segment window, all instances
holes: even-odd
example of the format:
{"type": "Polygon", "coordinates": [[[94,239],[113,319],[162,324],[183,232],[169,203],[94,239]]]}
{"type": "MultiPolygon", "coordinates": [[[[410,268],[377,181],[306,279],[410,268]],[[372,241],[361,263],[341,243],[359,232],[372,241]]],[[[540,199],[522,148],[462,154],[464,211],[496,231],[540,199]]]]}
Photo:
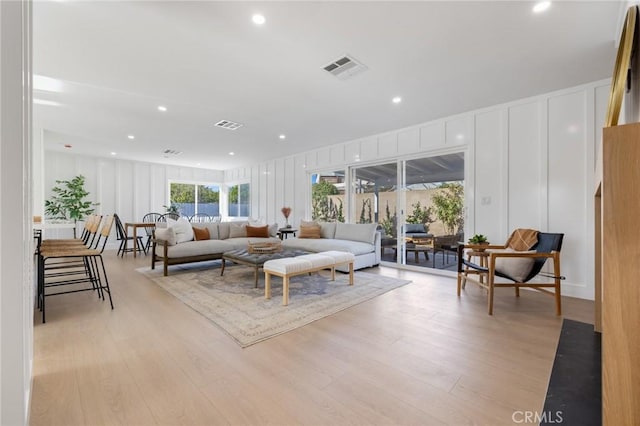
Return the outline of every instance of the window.
{"type": "Polygon", "coordinates": [[[250,217],[250,184],[247,183],[230,186],[228,189],[228,217],[250,217]]]}
{"type": "Polygon", "coordinates": [[[219,197],[220,187],[216,184],[200,184],[176,182],[170,182],[170,203],[177,208],[178,212],[181,216],[190,217],[197,213],[203,213],[212,216],[220,216],[219,203],[219,197]]]}

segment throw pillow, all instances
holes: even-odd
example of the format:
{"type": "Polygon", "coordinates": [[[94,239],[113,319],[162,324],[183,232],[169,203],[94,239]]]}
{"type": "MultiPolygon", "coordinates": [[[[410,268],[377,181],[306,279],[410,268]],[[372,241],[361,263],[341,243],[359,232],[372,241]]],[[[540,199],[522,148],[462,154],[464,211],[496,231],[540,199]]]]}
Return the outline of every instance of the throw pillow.
{"type": "MultiPolygon", "coordinates": [[[[499,272],[513,279],[517,282],[522,282],[528,275],[530,273],[536,259],[529,257],[496,257],[495,268],[496,272],[499,272]]],[[[506,252],[535,253],[535,251],[518,251],[509,248],[499,251],[506,252]]]]}
{"type": "Polygon", "coordinates": [[[415,224],[409,223],[410,224],[405,224],[405,232],[408,233],[425,233],[425,229],[424,224],[419,223],[415,224]]]}
{"type": "Polygon", "coordinates": [[[185,242],[192,241],[194,237],[193,229],[191,224],[185,217],[180,217],[177,221],[170,218],[167,219],[167,227],[174,229],[176,236],[176,242],[177,244],[185,242]]]}
{"type": "Polygon", "coordinates": [[[210,234],[209,229],[205,228],[201,228],[193,227],[194,237],[196,241],[202,240],[206,240],[210,239],[210,234]]]}
{"type": "Polygon", "coordinates": [[[271,237],[277,237],[279,227],[280,226],[276,223],[269,225],[268,229],[270,238],[271,237]]]}
{"type": "Polygon", "coordinates": [[[319,225],[319,223],[315,221],[311,221],[301,220],[300,222],[300,226],[314,226],[319,225]]]}
{"type": "Polygon", "coordinates": [[[164,228],[160,229],[156,229],[155,232],[155,237],[156,239],[166,241],[166,243],[170,246],[176,245],[176,236],[175,232],[173,228],[164,228]]]}
{"type": "Polygon", "coordinates": [[[321,229],[320,225],[301,225],[300,228],[299,235],[298,233],[298,238],[302,238],[317,239],[321,238],[321,229]]]}
{"type": "Polygon", "coordinates": [[[531,249],[537,242],[538,231],[531,229],[516,229],[510,237],[507,245],[510,248],[517,251],[522,251],[531,249]]]}
{"type": "Polygon", "coordinates": [[[261,217],[256,219],[252,218],[249,219],[248,222],[249,225],[255,227],[263,226],[267,224],[263,217],[261,217]]]}
{"type": "Polygon", "coordinates": [[[267,225],[257,227],[248,225],[246,227],[246,236],[248,237],[259,238],[268,238],[269,236],[269,230],[267,225]]]}
{"type": "Polygon", "coordinates": [[[246,223],[240,224],[231,223],[229,229],[229,238],[242,238],[247,237],[247,233],[246,228],[247,224],[246,223]]]}

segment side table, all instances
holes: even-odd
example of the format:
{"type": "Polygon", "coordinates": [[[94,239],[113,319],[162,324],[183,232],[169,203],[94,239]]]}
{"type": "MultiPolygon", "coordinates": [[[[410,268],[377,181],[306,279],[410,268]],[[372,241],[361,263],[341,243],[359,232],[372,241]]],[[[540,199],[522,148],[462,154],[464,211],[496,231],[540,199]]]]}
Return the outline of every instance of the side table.
{"type": "Polygon", "coordinates": [[[295,237],[298,230],[293,228],[282,228],[278,229],[278,235],[281,240],[286,239],[287,239],[289,234],[292,234],[294,238],[295,237]]]}

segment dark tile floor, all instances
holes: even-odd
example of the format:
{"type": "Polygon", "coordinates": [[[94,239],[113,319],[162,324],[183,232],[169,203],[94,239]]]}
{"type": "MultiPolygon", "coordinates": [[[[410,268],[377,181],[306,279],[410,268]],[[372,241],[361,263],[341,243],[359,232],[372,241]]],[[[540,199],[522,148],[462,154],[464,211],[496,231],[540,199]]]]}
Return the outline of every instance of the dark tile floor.
{"type": "Polygon", "coordinates": [[[602,424],[601,399],[601,334],[594,332],[593,325],[571,320],[564,319],[550,380],[543,413],[539,413],[541,418],[540,425],[576,425],[585,426],[602,424]]]}

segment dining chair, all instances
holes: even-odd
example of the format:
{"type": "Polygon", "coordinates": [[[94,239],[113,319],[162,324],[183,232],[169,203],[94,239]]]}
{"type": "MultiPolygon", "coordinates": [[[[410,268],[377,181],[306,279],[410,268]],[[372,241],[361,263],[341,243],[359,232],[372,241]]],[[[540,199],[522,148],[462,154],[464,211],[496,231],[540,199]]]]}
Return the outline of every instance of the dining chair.
{"type": "MultiPolygon", "coordinates": [[[[164,214],[155,212],[151,212],[144,215],[142,219],[142,223],[153,223],[166,222],[164,214]]],[[[146,254],[150,250],[151,242],[153,238],[153,234],[154,228],[150,227],[149,228],[145,227],[144,229],[146,234],[147,239],[144,244],[145,252],[146,254]]]]}
{"type": "Polygon", "coordinates": [[[134,251],[136,247],[142,247],[143,251],[146,255],[147,251],[145,244],[143,242],[142,236],[136,236],[137,241],[135,245],[131,243],[131,247],[128,247],[128,242],[133,241],[134,237],[132,236],[128,236],[125,228],[121,220],[117,214],[114,214],[114,216],[116,227],[116,234],[117,238],[120,242],[119,248],[116,255],[124,256],[125,252],[130,252],[134,251]]]}

